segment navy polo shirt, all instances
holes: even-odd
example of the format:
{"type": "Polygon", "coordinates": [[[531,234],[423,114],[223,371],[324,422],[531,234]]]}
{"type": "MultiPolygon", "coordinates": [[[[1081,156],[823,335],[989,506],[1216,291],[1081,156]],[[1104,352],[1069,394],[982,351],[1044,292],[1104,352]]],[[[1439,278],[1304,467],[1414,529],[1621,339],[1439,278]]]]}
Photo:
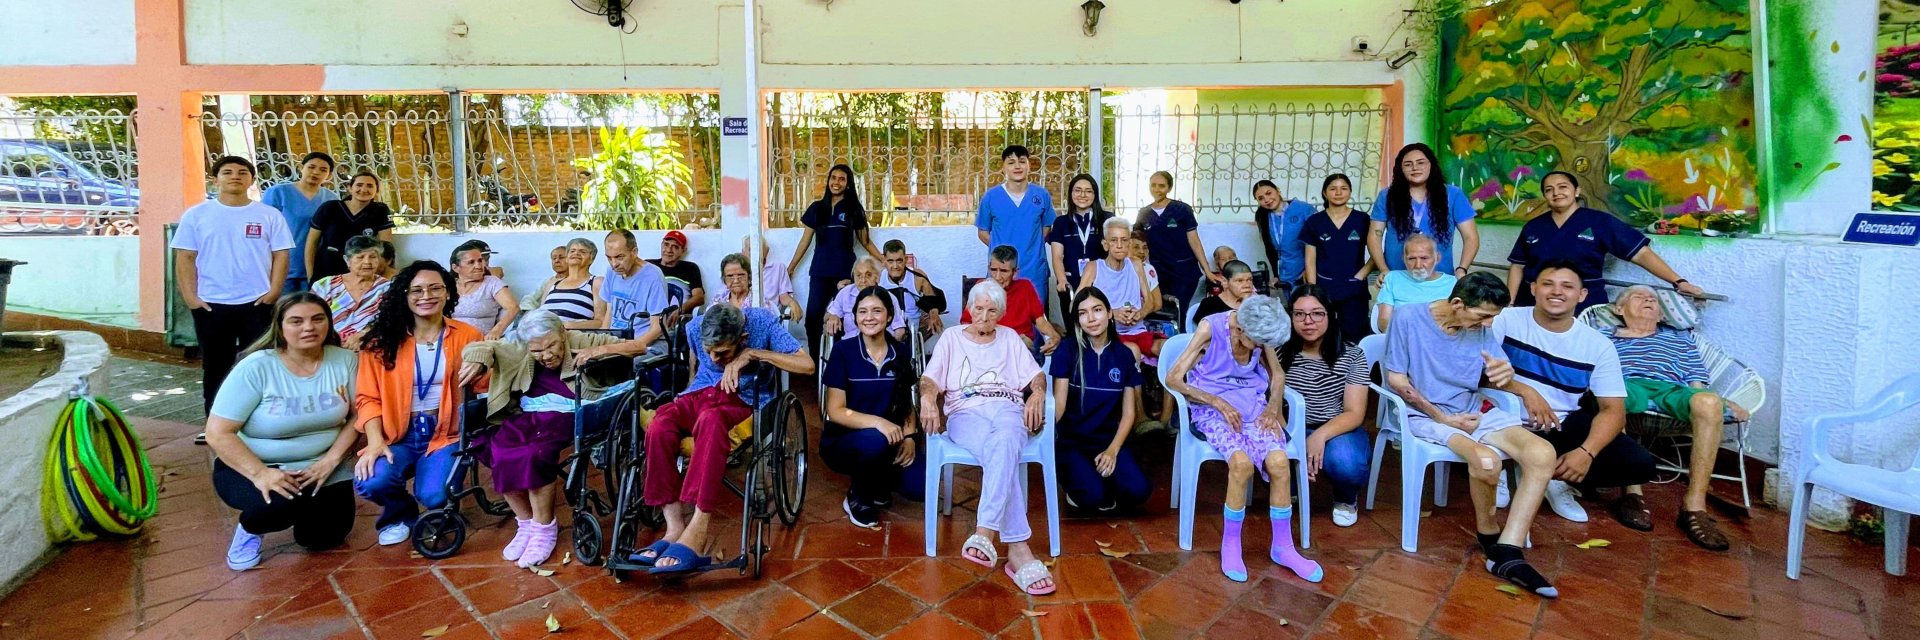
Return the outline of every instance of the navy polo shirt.
{"type": "Polygon", "coordinates": [[[1056,422],[1056,437],[1064,443],[1083,449],[1103,450],[1111,443],[1117,429],[1125,390],[1142,385],[1142,377],[1129,348],[1111,339],[1104,349],[1076,349],[1071,345],[1064,346],[1050,359],[1049,375],[1056,380],[1067,380],[1069,392],[1063,417],[1056,422]]]}
{"type": "Polygon", "coordinates": [[[1555,225],[1551,212],[1537,216],[1525,223],[1508,258],[1510,263],[1524,266],[1515,306],[1530,306],[1535,303],[1529,288],[1538,275],[1540,264],[1557,259],[1571,261],[1583,280],[1589,293],[1577,308],[1581,310],[1607,302],[1603,278],[1606,256],[1611,255],[1627,261],[1651,242],[1644,234],[1612,215],[1598,210],[1582,207],[1574,211],[1563,225],[1555,225]]]}
{"type": "Polygon", "coordinates": [[[1301,242],[1316,248],[1316,284],[1325,288],[1337,301],[1368,294],[1365,281],[1353,277],[1364,264],[1366,257],[1366,240],[1370,221],[1367,213],[1355,210],[1350,212],[1343,224],[1336,225],[1326,211],[1317,212],[1304,222],[1300,235],[1301,242]]]}
{"type": "Polygon", "coordinates": [[[811,204],[802,215],[801,222],[815,233],[815,248],[809,273],[813,277],[849,278],[854,261],[854,249],[857,231],[869,227],[864,210],[850,198],[842,198],[838,205],[829,205],[827,200],[818,200],[811,204]]]}
{"type": "Polygon", "coordinates": [[[1070,290],[1078,286],[1082,274],[1081,265],[1083,261],[1089,262],[1104,259],[1107,253],[1102,242],[1103,236],[1102,225],[1114,216],[1110,213],[1099,211],[1092,214],[1071,215],[1063,214],[1055,218],[1045,240],[1049,244],[1060,244],[1062,248],[1062,267],[1070,290]]]}
{"type": "Polygon", "coordinates": [[[887,356],[878,362],[872,360],[859,336],[837,340],[822,376],[824,386],[845,391],[847,408],[853,411],[897,421],[906,416],[897,393],[900,383],[898,367],[888,365],[901,356],[902,351],[889,339],[887,356]]]}
{"type": "Polygon", "coordinates": [[[1172,271],[1175,266],[1183,268],[1197,261],[1187,237],[1188,232],[1197,230],[1197,222],[1191,206],[1181,201],[1171,200],[1166,208],[1156,216],[1150,207],[1146,208],[1137,224],[1144,230],[1151,260],[1156,265],[1167,265],[1160,267],[1162,271],[1172,271]]]}

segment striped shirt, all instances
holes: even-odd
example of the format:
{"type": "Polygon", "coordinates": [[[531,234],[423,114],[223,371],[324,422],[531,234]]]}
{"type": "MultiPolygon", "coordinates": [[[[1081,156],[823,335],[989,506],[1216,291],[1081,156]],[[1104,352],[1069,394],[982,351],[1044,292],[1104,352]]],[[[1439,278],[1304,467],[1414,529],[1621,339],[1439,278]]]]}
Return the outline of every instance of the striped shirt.
{"type": "Polygon", "coordinates": [[[324,277],[312,284],[312,292],[327,301],[334,328],[342,340],[348,340],[368,327],[376,315],[379,301],[393,281],[382,277],[363,295],[358,299],[353,298],[345,283],[347,275],[324,277]]]}
{"type": "Polygon", "coordinates": [[[551,312],[568,321],[589,320],[595,317],[595,299],[593,291],[597,276],[590,276],[581,286],[576,288],[562,288],[557,281],[546,295],[540,308],[551,312]]]}
{"type": "Polygon", "coordinates": [[[1330,368],[1322,357],[1297,354],[1284,366],[1286,386],[1302,395],[1306,402],[1306,420],[1308,424],[1322,424],[1343,413],[1345,388],[1349,385],[1368,385],[1368,373],[1363,353],[1355,346],[1348,344],[1336,364],[1330,368]]]}
{"type": "Polygon", "coordinates": [[[1653,334],[1639,337],[1625,337],[1617,335],[1618,327],[1604,330],[1618,353],[1624,377],[1641,378],[1683,386],[1696,382],[1707,383],[1709,378],[1702,355],[1690,335],[1686,332],[1660,325],[1653,334]]]}

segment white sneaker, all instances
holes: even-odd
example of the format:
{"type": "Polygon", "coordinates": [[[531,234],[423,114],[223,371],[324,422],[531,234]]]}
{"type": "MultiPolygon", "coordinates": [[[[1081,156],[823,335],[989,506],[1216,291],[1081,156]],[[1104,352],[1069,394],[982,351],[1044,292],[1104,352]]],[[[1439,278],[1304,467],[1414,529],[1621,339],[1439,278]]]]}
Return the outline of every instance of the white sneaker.
{"type": "Polygon", "coordinates": [[[1502,472],[1498,477],[1496,492],[1496,508],[1503,509],[1508,508],[1511,498],[1510,491],[1508,485],[1508,475],[1502,472]]]}
{"type": "Polygon", "coordinates": [[[1350,527],[1357,523],[1357,503],[1350,503],[1346,504],[1338,503],[1334,503],[1332,513],[1332,519],[1335,524],[1340,527],[1350,527]]]}
{"type": "Polygon", "coordinates": [[[1573,494],[1572,489],[1565,481],[1554,480],[1549,482],[1546,492],[1546,500],[1556,514],[1572,522],[1583,523],[1588,521],[1588,515],[1584,508],[1580,505],[1573,494]]]}
{"type": "Polygon", "coordinates": [[[383,546],[389,546],[406,542],[410,539],[411,533],[410,526],[404,523],[396,523],[379,529],[378,543],[383,546]]]}
{"type": "Polygon", "coordinates": [[[226,563],[229,568],[236,571],[244,571],[258,565],[260,561],[260,549],[262,542],[262,537],[245,531],[243,527],[237,525],[227,553],[226,563]]]}

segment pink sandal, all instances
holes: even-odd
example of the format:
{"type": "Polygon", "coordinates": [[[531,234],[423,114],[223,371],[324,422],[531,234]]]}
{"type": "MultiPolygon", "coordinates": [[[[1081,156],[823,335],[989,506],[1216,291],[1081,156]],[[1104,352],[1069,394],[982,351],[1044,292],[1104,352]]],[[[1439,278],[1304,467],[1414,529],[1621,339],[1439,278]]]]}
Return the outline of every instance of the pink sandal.
{"type": "Polygon", "coordinates": [[[1022,591],[1030,595],[1047,595],[1055,592],[1057,584],[1052,585],[1042,588],[1032,586],[1044,580],[1051,581],[1052,576],[1044,564],[1038,560],[1033,560],[1016,570],[1011,562],[1004,568],[1005,572],[1022,591]]]}

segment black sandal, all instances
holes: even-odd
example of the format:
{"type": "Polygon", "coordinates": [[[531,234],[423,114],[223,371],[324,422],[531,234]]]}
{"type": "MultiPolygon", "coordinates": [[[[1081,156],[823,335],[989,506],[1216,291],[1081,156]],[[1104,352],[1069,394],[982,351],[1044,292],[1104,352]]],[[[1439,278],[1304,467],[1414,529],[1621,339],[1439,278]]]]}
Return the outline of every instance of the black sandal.
{"type": "Polygon", "coordinates": [[[1610,514],[1623,525],[1629,528],[1641,531],[1651,531],[1653,527],[1650,513],[1641,494],[1625,493],[1610,506],[1610,514]]]}
{"type": "Polygon", "coordinates": [[[1525,560],[1519,547],[1511,545],[1496,544],[1488,549],[1486,565],[1489,572],[1541,597],[1550,598],[1558,598],[1558,592],[1547,580],[1525,560]]]}
{"type": "Polygon", "coordinates": [[[1685,532],[1690,541],[1703,548],[1714,551],[1726,551],[1730,546],[1728,539],[1718,528],[1717,523],[1703,511],[1690,511],[1682,510],[1677,517],[1676,525],[1685,532]]]}

